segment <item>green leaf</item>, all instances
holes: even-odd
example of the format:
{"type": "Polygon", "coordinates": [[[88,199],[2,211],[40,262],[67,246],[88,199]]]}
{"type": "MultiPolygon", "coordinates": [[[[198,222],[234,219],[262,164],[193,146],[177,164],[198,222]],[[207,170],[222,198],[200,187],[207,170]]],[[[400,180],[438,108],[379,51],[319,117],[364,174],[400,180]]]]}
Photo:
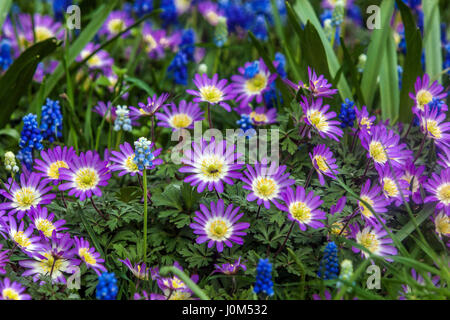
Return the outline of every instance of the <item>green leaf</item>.
{"type": "Polygon", "coordinates": [[[394,8],[394,0],[384,0],[381,5],[380,13],[381,19],[381,29],[377,29],[372,32],[371,39],[367,53],[367,60],[364,69],[361,84],[361,88],[366,104],[370,108],[372,105],[377,87],[377,81],[380,70],[380,66],[384,55],[379,52],[385,52],[387,43],[388,36],[391,31],[390,24],[391,19],[394,8]]]}
{"type": "Polygon", "coordinates": [[[396,47],[392,32],[390,32],[387,37],[387,44],[384,51],[381,55],[383,56],[380,72],[380,85],[381,107],[383,120],[390,119],[392,125],[398,119],[399,107],[399,87],[397,65],[397,56],[396,47]]]}
{"type": "Polygon", "coordinates": [[[17,130],[9,128],[5,128],[5,129],[0,130],[0,135],[4,135],[9,136],[14,139],[18,141],[20,140],[20,135],[17,130]]]}
{"type": "Polygon", "coordinates": [[[137,78],[126,76],[125,76],[124,80],[129,83],[133,84],[137,87],[143,90],[148,94],[146,95],[152,96],[156,93],[155,92],[154,90],[150,88],[150,86],[146,84],[143,80],[137,78]]]}
{"type": "Polygon", "coordinates": [[[341,37],[340,41],[343,51],[345,68],[346,66],[349,70],[353,87],[355,88],[356,94],[357,97],[361,106],[365,104],[364,97],[361,91],[360,83],[358,79],[359,75],[359,73],[357,67],[357,62],[354,61],[351,56],[346,46],[343,38],[341,37]]]}
{"type": "MultiPolygon", "coordinates": [[[[330,44],[321,25],[319,20],[316,15],[313,8],[308,0],[298,0],[295,4],[293,8],[295,12],[300,18],[302,22],[306,25],[307,21],[310,21],[315,28],[319,35],[326,53],[327,57],[328,67],[331,74],[332,78],[334,78],[340,68],[340,64],[337,57],[330,44]]],[[[346,98],[352,99],[352,93],[348,84],[345,78],[341,77],[337,85],[339,92],[343,100],[346,98]]],[[[286,7],[289,8],[290,4],[286,2],[286,7]]],[[[314,52],[316,48],[309,48],[314,52]]]]}
{"type": "Polygon", "coordinates": [[[440,21],[439,4],[439,0],[429,0],[423,1],[424,25],[424,45],[425,53],[426,71],[432,79],[435,79],[441,82],[441,76],[443,60],[442,62],[441,36],[440,21]]]}
{"type": "Polygon", "coordinates": [[[0,114],[0,128],[4,127],[9,120],[15,108],[21,97],[27,93],[28,88],[31,83],[38,64],[47,56],[54,52],[58,45],[56,38],[51,38],[35,44],[22,53],[13,63],[6,72],[0,79],[0,100],[2,103],[2,111],[0,114]]]}
{"type": "MultiPolygon", "coordinates": [[[[434,211],[435,204],[427,204],[417,216],[415,220],[416,220],[418,226],[424,222],[434,211]]],[[[416,229],[414,224],[413,221],[409,221],[403,228],[396,233],[396,237],[401,241],[403,241],[407,237],[416,229]]]]}
{"type": "Polygon", "coordinates": [[[2,0],[0,3],[0,29],[1,31],[4,22],[10,9],[12,2],[12,0],[2,0]]]}

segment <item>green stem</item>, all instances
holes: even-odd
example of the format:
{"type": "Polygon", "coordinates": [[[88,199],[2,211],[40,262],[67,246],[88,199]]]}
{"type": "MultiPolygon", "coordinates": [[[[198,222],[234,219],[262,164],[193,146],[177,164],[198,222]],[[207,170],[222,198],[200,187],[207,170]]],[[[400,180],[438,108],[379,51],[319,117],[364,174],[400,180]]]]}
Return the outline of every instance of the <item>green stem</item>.
{"type": "Polygon", "coordinates": [[[143,257],[143,262],[146,262],[147,252],[147,233],[148,213],[148,207],[147,186],[147,171],[148,170],[144,169],[143,174],[143,179],[144,199],[144,223],[143,230],[144,236],[143,257]]]}
{"type": "Polygon", "coordinates": [[[171,273],[175,274],[178,277],[192,290],[194,294],[202,300],[210,300],[210,299],[199,286],[190,279],[184,272],[177,268],[173,266],[168,266],[170,267],[165,267],[161,268],[160,273],[161,276],[165,276],[171,273]]]}
{"type": "Polygon", "coordinates": [[[121,143],[122,134],[122,130],[120,130],[117,132],[117,136],[115,150],[118,150],[119,149],[120,141],[121,143]]]}

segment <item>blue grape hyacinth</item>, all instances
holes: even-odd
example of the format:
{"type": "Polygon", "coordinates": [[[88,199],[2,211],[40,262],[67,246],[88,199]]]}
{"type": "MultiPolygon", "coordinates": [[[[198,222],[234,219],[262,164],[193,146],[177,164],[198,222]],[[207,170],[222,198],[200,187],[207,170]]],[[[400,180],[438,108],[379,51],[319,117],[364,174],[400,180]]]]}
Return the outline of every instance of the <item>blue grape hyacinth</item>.
{"type": "Polygon", "coordinates": [[[17,157],[30,171],[33,163],[33,149],[39,150],[43,149],[42,141],[43,137],[37,123],[37,116],[31,113],[23,117],[24,126],[22,130],[19,145],[21,149],[18,154],[17,157]]]}
{"type": "Polygon", "coordinates": [[[11,54],[11,44],[9,40],[5,39],[0,42],[0,71],[5,70],[7,70],[12,63],[13,62],[11,54]]]}
{"type": "Polygon", "coordinates": [[[99,300],[115,300],[118,292],[117,281],[117,280],[114,273],[103,272],[98,278],[98,283],[96,289],[96,298],[99,300]]]}
{"type": "Polygon", "coordinates": [[[147,168],[153,166],[153,162],[154,156],[151,151],[151,142],[147,139],[145,137],[141,137],[137,142],[136,140],[134,144],[135,146],[135,156],[133,160],[136,165],[137,165],[139,170],[142,171],[147,168]]]}
{"type": "Polygon", "coordinates": [[[42,106],[41,113],[41,123],[40,128],[42,132],[43,139],[47,140],[52,143],[58,138],[62,138],[62,131],[63,119],[60,106],[59,101],[54,101],[48,98],[47,97],[45,105],[42,106]]]}
{"type": "Polygon", "coordinates": [[[324,251],[324,255],[321,261],[319,270],[317,274],[321,278],[325,280],[336,279],[339,273],[339,263],[337,253],[337,245],[333,242],[329,242],[326,247],[324,251]]]}
{"type": "Polygon", "coordinates": [[[257,269],[256,281],[254,285],[254,291],[256,294],[260,293],[264,293],[270,296],[274,294],[273,288],[272,275],[271,276],[272,269],[272,265],[268,259],[260,259],[256,271],[257,269]]]}
{"type": "Polygon", "coordinates": [[[344,103],[341,104],[341,108],[339,116],[341,123],[340,125],[342,127],[340,128],[353,127],[355,118],[356,118],[356,115],[354,107],[354,102],[349,100],[350,99],[346,98],[344,103]]]}

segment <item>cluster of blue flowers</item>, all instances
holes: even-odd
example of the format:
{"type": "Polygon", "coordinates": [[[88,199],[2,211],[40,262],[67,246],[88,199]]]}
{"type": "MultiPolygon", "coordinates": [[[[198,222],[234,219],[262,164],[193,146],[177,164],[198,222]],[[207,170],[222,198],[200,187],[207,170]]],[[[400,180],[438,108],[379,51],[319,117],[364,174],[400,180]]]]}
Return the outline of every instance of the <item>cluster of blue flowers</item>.
{"type": "Polygon", "coordinates": [[[72,4],[72,0],[53,0],[53,9],[54,17],[58,20],[63,20],[65,14],[68,7],[72,4]]]}
{"type": "Polygon", "coordinates": [[[195,34],[192,29],[188,29],[183,32],[179,51],[177,53],[168,68],[168,76],[175,81],[176,84],[187,85],[187,81],[188,75],[187,67],[187,63],[194,60],[195,40],[195,34]]]}
{"type": "Polygon", "coordinates": [[[19,145],[21,149],[16,157],[27,167],[30,171],[33,163],[33,149],[39,150],[43,149],[42,141],[43,137],[37,123],[37,116],[31,113],[23,117],[24,126],[22,130],[19,145]]]}
{"type": "Polygon", "coordinates": [[[99,300],[115,300],[118,292],[117,281],[117,280],[114,273],[103,272],[98,278],[98,283],[96,289],[96,298],[99,300]]]}
{"type": "Polygon", "coordinates": [[[135,146],[135,156],[133,160],[136,165],[137,165],[139,170],[142,171],[148,167],[154,166],[153,165],[152,161],[154,158],[154,156],[151,151],[151,142],[147,139],[143,137],[141,137],[137,142],[136,140],[134,144],[135,146]]]}
{"type": "Polygon", "coordinates": [[[340,126],[343,128],[349,127],[353,127],[355,118],[356,118],[356,114],[354,108],[354,102],[349,100],[350,99],[346,98],[344,103],[341,104],[341,108],[339,116],[339,118],[341,122],[340,126]]]}
{"type": "Polygon", "coordinates": [[[63,119],[61,111],[61,107],[58,100],[54,101],[48,98],[47,97],[46,102],[42,107],[41,112],[41,123],[40,128],[42,132],[43,139],[47,140],[52,143],[58,138],[62,138],[62,131],[63,119]]]}
{"type": "Polygon", "coordinates": [[[116,110],[116,116],[117,116],[114,123],[114,131],[118,131],[122,130],[127,132],[131,132],[132,129],[131,120],[129,117],[129,111],[127,106],[118,106],[116,110]]]}
{"type": "Polygon", "coordinates": [[[173,0],[161,0],[161,4],[160,8],[164,11],[160,14],[160,17],[163,21],[163,26],[166,27],[171,24],[175,24],[178,22],[177,19],[178,15],[177,14],[177,10],[175,4],[173,0]]]}
{"type": "Polygon", "coordinates": [[[11,44],[9,40],[3,39],[0,43],[0,71],[8,69],[10,65],[11,65],[13,61],[11,55],[11,44]]]}
{"type": "Polygon", "coordinates": [[[338,278],[339,270],[339,263],[337,255],[337,245],[333,242],[329,242],[326,247],[324,251],[324,255],[321,261],[319,270],[317,274],[321,278],[325,280],[334,279],[338,278]]]}
{"type": "Polygon", "coordinates": [[[137,15],[135,16],[141,17],[146,14],[150,13],[153,9],[153,1],[151,0],[136,0],[131,4],[127,2],[125,5],[125,10],[128,12],[132,12],[137,15]]]}
{"type": "Polygon", "coordinates": [[[272,268],[272,264],[266,259],[260,259],[256,271],[257,269],[256,281],[254,285],[254,292],[257,294],[264,293],[270,296],[274,294],[273,288],[272,275],[271,276],[272,268]]]}
{"type": "Polygon", "coordinates": [[[236,124],[245,132],[248,130],[253,128],[253,122],[249,114],[242,114],[240,120],[236,121],[236,124]]]}

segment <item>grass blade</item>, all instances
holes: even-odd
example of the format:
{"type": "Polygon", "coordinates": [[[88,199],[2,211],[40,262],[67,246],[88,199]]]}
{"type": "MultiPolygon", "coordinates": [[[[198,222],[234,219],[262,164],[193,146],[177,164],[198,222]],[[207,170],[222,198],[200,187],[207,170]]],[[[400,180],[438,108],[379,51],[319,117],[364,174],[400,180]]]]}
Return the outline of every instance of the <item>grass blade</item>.
{"type": "Polygon", "coordinates": [[[384,50],[382,62],[380,70],[380,86],[381,108],[383,120],[390,119],[390,123],[393,124],[398,119],[399,107],[399,87],[397,65],[397,56],[396,47],[392,33],[391,31],[387,37],[387,43],[384,50]]]}
{"type": "Polygon", "coordinates": [[[8,13],[12,4],[12,0],[2,0],[0,3],[0,31],[2,28],[3,24],[6,19],[8,13]]]}
{"type": "Polygon", "coordinates": [[[443,64],[442,58],[440,22],[439,4],[439,0],[429,0],[423,1],[424,23],[424,43],[426,67],[426,71],[430,76],[431,78],[441,82],[442,63],[443,64]]]}

